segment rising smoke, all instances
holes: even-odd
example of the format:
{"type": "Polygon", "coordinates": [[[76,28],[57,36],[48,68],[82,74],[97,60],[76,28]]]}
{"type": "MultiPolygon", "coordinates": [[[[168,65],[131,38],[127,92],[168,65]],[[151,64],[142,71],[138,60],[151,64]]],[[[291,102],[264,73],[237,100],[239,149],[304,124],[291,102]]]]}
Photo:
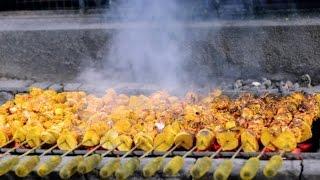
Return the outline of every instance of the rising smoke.
{"type": "Polygon", "coordinates": [[[128,82],[154,84],[166,89],[179,89],[190,84],[190,71],[186,67],[191,57],[191,48],[186,45],[186,41],[190,41],[191,37],[187,37],[186,28],[182,27],[182,24],[177,22],[181,22],[185,17],[190,15],[184,1],[168,0],[128,0],[119,2],[108,12],[108,16],[119,16],[121,22],[130,24],[125,28],[118,28],[108,43],[109,48],[103,63],[103,70],[99,72],[89,69],[80,77],[88,82],[93,82],[98,83],[100,87],[103,85],[107,86],[116,83],[128,82]]]}

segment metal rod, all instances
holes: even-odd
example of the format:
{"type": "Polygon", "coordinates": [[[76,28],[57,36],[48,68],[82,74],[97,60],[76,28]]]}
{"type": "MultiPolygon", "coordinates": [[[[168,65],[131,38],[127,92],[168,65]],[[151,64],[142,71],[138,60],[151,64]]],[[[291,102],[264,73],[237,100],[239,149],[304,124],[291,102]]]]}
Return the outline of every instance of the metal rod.
{"type": "Polygon", "coordinates": [[[6,146],[14,141],[14,139],[12,139],[5,144],[0,147],[1,148],[5,147],[6,146]]]}
{"type": "Polygon", "coordinates": [[[43,152],[40,156],[41,157],[45,155],[54,149],[59,145],[57,144],[55,144],[55,145],[43,152]]]}
{"type": "Polygon", "coordinates": [[[196,146],[195,146],[186,153],[181,157],[184,158],[185,158],[193,152],[196,148],[196,146]]]}
{"type": "Polygon", "coordinates": [[[47,142],[43,142],[37,146],[34,147],[23,154],[18,157],[23,157],[31,153],[31,152],[45,144],[47,142]]]}
{"type": "Polygon", "coordinates": [[[74,148],[66,152],[62,155],[60,156],[63,157],[67,155],[81,146],[84,142],[79,143],[75,148],[74,148]]]}
{"type": "Polygon", "coordinates": [[[150,154],[154,149],[153,147],[152,149],[151,149],[143,154],[143,155],[138,158],[141,159],[142,159],[150,154]]]}
{"type": "Polygon", "coordinates": [[[212,159],[218,154],[222,151],[222,147],[221,146],[218,150],[213,153],[210,157],[212,159]]]}
{"type": "Polygon", "coordinates": [[[231,159],[235,159],[235,158],[239,153],[242,149],[243,147],[243,145],[241,145],[231,158],[231,159]]]}
{"type": "Polygon", "coordinates": [[[11,152],[19,148],[28,142],[26,141],[23,142],[17,146],[14,147],[5,152],[4,154],[0,155],[0,158],[5,156],[6,155],[7,155],[11,152]]]}
{"type": "Polygon", "coordinates": [[[142,159],[147,156],[158,147],[164,143],[161,143],[159,144],[155,147],[146,152],[140,157],[138,158],[141,159],[142,159]]]}
{"type": "Polygon", "coordinates": [[[140,144],[138,144],[136,145],[126,153],[121,157],[121,161],[123,159],[134,151],[140,144]]]}
{"type": "Polygon", "coordinates": [[[259,160],[261,157],[265,152],[267,148],[268,147],[264,147],[257,157],[259,160]]]}
{"type": "Polygon", "coordinates": [[[168,156],[171,152],[172,154],[172,150],[173,151],[182,144],[180,143],[177,144],[167,152],[161,157],[165,157],[168,156]]]}
{"type": "Polygon", "coordinates": [[[87,157],[89,155],[102,146],[102,144],[99,144],[99,145],[95,147],[86,153],[83,157],[87,157]]]}
{"type": "Polygon", "coordinates": [[[113,151],[123,143],[119,143],[119,144],[115,146],[111,149],[102,154],[101,157],[103,157],[107,155],[113,151]]]}

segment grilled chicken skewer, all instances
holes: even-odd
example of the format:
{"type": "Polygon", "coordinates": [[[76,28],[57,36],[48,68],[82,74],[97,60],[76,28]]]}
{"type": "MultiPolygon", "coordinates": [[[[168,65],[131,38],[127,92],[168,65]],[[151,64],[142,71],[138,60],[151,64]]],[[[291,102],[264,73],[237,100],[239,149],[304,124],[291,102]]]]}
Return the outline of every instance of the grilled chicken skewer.
{"type": "MultiPolygon", "coordinates": [[[[39,156],[29,156],[24,159],[20,161],[19,162],[16,167],[15,170],[15,174],[19,177],[26,177],[34,168],[38,164],[40,160],[39,156]]],[[[20,159],[25,156],[26,156],[46,143],[47,142],[42,142],[42,143],[29,150],[23,154],[19,156],[19,160],[20,159]]]]}
{"type": "MultiPolygon", "coordinates": [[[[141,160],[142,159],[149,155],[153,150],[154,149],[150,149],[150,150],[146,152],[141,156],[138,158],[135,157],[131,158],[121,166],[115,171],[115,175],[117,180],[123,180],[128,178],[133,175],[135,171],[139,168],[141,160]]],[[[125,156],[122,156],[121,159],[124,159],[125,156]]]]}
{"type": "Polygon", "coordinates": [[[178,174],[178,173],[182,168],[184,164],[184,159],[192,153],[197,147],[195,146],[187,152],[181,157],[182,156],[176,156],[174,157],[164,166],[163,171],[166,175],[174,176],[178,174]]]}
{"type": "Polygon", "coordinates": [[[279,170],[282,166],[283,162],[282,157],[283,156],[285,152],[289,152],[293,150],[297,145],[297,141],[292,131],[288,130],[286,130],[276,137],[273,141],[274,146],[281,151],[280,155],[275,155],[272,157],[271,157],[264,168],[263,173],[265,176],[270,178],[275,176],[279,170]]]}
{"type": "MultiPolygon", "coordinates": [[[[76,157],[72,159],[61,168],[59,172],[59,175],[61,179],[68,179],[74,174],[75,174],[77,169],[78,163],[82,161],[83,160],[83,156],[76,156],[76,157]]],[[[78,148],[83,145],[82,142],[75,147],[66,152],[62,155],[61,156],[57,156],[57,159],[53,159],[57,161],[56,166],[58,166],[61,162],[63,157],[64,157],[78,148]]]]}
{"type": "Polygon", "coordinates": [[[240,175],[241,179],[245,180],[249,180],[253,179],[256,175],[259,169],[260,163],[260,157],[265,153],[266,147],[264,147],[262,151],[261,151],[257,157],[253,157],[249,158],[243,166],[240,171],[240,175]]]}
{"type": "MultiPolygon", "coordinates": [[[[79,148],[82,144],[77,145],[69,150],[65,149],[66,145],[62,145],[63,138],[61,137],[69,135],[68,134],[68,132],[63,132],[63,133],[59,135],[63,126],[63,122],[53,126],[41,134],[41,140],[45,141],[48,144],[56,144],[51,147],[51,148],[47,150],[42,154],[39,156],[42,157],[48,153],[55,148],[58,147],[66,150],[66,151],[62,156],[54,155],[56,156],[51,156],[48,160],[38,166],[37,173],[40,177],[43,177],[51,173],[61,162],[63,157],[74,151],[75,149],[79,148]]],[[[72,142],[73,138],[71,138],[72,142]]],[[[68,143],[68,141],[65,142],[68,143]]]]}
{"type": "Polygon", "coordinates": [[[113,130],[109,130],[100,140],[100,144],[91,150],[91,153],[88,154],[84,156],[84,161],[80,162],[80,163],[78,166],[78,172],[81,174],[85,174],[90,172],[101,162],[102,158],[109,154],[110,153],[122,144],[119,139],[118,137],[119,137],[117,132],[113,130]],[[88,157],[87,156],[99,148],[102,147],[106,149],[110,149],[108,151],[101,155],[95,154],[88,157]]]}
{"type": "MultiPolygon", "coordinates": [[[[48,161],[44,162],[45,163],[40,164],[37,170],[37,174],[41,177],[43,177],[49,174],[60,164],[61,160],[58,156],[51,156],[48,161]]],[[[59,146],[56,143],[55,145],[48,149],[40,155],[40,158],[43,157],[57,147],[59,146]]]]}
{"type": "Polygon", "coordinates": [[[226,131],[218,133],[217,132],[216,139],[217,137],[217,141],[220,146],[220,148],[213,154],[209,157],[204,157],[197,160],[190,170],[190,173],[193,178],[198,179],[202,177],[211,169],[212,165],[212,160],[216,155],[220,153],[220,151],[231,150],[232,150],[238,147],[239,142],[238,141],[238,133],[237,133],[233,131],[226,131]]]}
{"type": "Polygon", "coordinates": [[[209,130],[207,129],[203,129],[198,132],[196,136],[196,145],[181,157],[182,156],[177,156],[173,157],[163,169],[163,172],[168,175],[176,175],[182,168],[184,164],[184,159],[189,155],[196,149],[201,150],[209,149],[210,146],[212,141],[213,141],[214,137],[213,133],[209,130]]]}
{"type": "MultiPolygon", "coordinates": [[[[16,166],[19,162],[20,158],[16,156],[12,156],[6,159],[1,159],[0,164],[0,176],[5,174],[11,170],[12,170],[14,166],[16,166]]],[[[14,147],[10,149],[3,154],[2,155],[1,157],[3,157],[9,154],[16,149],[17,149],[27,143],[25,140],[24,142],[23,142],[17,146],[14,147]]]]}
{"type": "MultiPolygon", "coordinates": [[[[99,173],[101,178],[107,178],[113,175],[118,168],[120,168],[121,164],[121,159],[123,159],[132,153],[134,150],[138,148],[139,144],[136,145],[123,155],[122,154],[121,158],[116,158],[106,164],[101,168],[99,173]]],[[[137,163],[137,161],[133,160],[132,159],[132,162],[135,166],[137,163]]],[[[132,166],[130,170],[133,168],[132,166]]],[[[123,144],[122,141],[121,144],[123,144]]],[[[139,163],[140,165],[140,162],[139,163]]]]}
{"type": "Polygon", "coordinates": [[[231,158],[227,160],[224,160],[218,167],[215,171],[213,177],[216,180],[227,180],[229,177],[232,171],[233,167],[233,162],[232,162],[236,157],[242,149],[243,147],[243,145],[241,145],[231,158]]]}
{"type": "Polygon", "coordinates": [[[144,166],[143,171],[143,176],[145,177],[149,177],[153,176],[156,172],[160,170],[163,164],[165,158],[170,154],[177,148],[180,146],[180,143],[177,144],[163,155],[164,156],[158,157],[152,160],[147,164],[144,166]]]}
{"type": "Polygon", "coordinates": [[[138,134],[135,139],[135,144],[139,144],[137,146],[137,148],[145,150],[145,153],[141,156],[138,158],[132,158],[130,159],[117,170],[116,171],[115,173],[116,179],[126,179],[133,175],[133,173],[137,170],[140,165],[141,160],[147,156],[153,151],[166,142],[163,142],[155,146],[151,145],[154,144],[151,138],[142,133],[143,134],[138,134]]]}

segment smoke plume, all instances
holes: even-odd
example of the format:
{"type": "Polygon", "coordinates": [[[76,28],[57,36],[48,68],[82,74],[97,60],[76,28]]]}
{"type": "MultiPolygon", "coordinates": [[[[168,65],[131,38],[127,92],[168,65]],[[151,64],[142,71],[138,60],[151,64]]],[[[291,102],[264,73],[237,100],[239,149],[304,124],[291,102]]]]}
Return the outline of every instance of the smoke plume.
{"type": "Polygon", "coordinates": [[[132,0],[128,1],[121,1],[114,5],[108,15],[117,15],[122,23],[127,23],[127,27],[117,29],[108,43],[108,51],[104,59],[102,71],[100,72],[90,69],[80,76],[84,81],[97,83],[100,87],[112,84],[129,82],[134,83],[154,84],[167,89],[173,88],[178,89],[185,85],[184,82],[188,82],[190,77],[188,71],[185,67],[188,61],[191,57],[191,48],[186,46],[185,42],[192,37],[186,37],[187,29],[182,27],[182,23],[176,23],[183,21],[184,17],[188,16],[189,14],[182,1],[170,0],[163,0],[159,1],[149,0],[132,0]]]}

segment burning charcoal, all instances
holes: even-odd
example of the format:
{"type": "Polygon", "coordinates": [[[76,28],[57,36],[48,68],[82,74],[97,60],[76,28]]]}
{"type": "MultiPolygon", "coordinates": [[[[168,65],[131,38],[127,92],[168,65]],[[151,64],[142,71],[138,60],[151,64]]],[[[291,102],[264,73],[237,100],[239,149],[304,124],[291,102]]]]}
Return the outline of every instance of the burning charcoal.
{"type": "Polygon", "coordinates": [[[300,86],[303,87],[311,87],[311,77],[307,74],[303,75],[302,75],[300,79],[300,86]]]}
{"type": "Polygon", "coordinates": [[[240,78],[238,81],[237,79],[235,83],[234,84],[234,89],[239,89],[243,86],[243,82],[240,78]]]}

